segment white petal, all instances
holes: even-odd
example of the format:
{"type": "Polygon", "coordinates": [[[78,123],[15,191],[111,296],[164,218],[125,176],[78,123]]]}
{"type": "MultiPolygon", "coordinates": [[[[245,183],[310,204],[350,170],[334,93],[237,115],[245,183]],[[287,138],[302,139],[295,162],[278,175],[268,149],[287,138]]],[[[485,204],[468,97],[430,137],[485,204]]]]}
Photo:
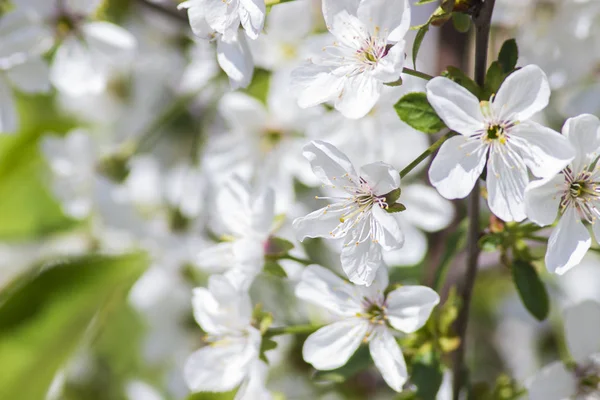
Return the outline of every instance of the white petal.
{"type": "Polygon", "coordinates": [[[470,193],[477,180],[480,176],[485,166],[487,147],[480,147],[480,140],[470,140],[466,137],[461,135],[448,139],[441,147],[433,161],[429,170],[429,178],[432,184],[442,196],[448,199],[464,198],[470,193]]]}
{"type": "Polygon", "coordinates": [[[260,342],[260,333],[253,328],[249,328],[251,332],[251,337],[245,339],[241,338],[226,338],[224,342],[207,346],[193,353],[186,362],[184,369],[184,377],[188,386],[193,392],[202,391],[222,392],[231,390],[238,386],[249,373],[253,362],[257,359],[260,342]]]}
{"type": "Polygon", "coordinates": [[[373,193],[378,196],[384,195],[400,187],[400,176],[398,171],[392,166],[383,162],[376,162],[365,165],[360,168],[360,174],[361,178],[365,179],[373,193]]]}
{"type": "Polygon", "coordinates": [[[375,233],[373,235],[377,243],[385,250],[393,250],[402,247],[404,243],[404,235],[395,217],[391,214],[387,212],[380,207],[376,205],[372,207],[372,214],[375,221],[376,227],[375,233]]]}
{"type": "Polygon", "coordinates": [[[266,9],[264,0],[240,0],[240,21],[245,30],[247,35],[252,39],[256,39],[263,28],[265,19],[266,9]]]}
{"type": "Polygon", "coordinates": [[[401,392],[404,384],[408,378],[408,374],[405,361],[399,346],[395,339],[391,334],[388,329],[384,327],[376,330],[369,343],[369,348],[371,356],[375,364],[385,381],[391,388],[397,392],[401,392]]]}
{"type": "Polygon", "coordinates": [[[318,140],[308,143],[303,149],[303,154],[305,158],[309,160],[313,172],[324,184],[334,186],[339,185],[343,186],[348,184],[349,178],[352,184],[356,186],[358,182],[356,171],[347,156],[331,144],[318,140]]]}
{"type": "Polygon", "coordinates": [[[233,250],[233,242],[222,242],[204,249],[198,252],[195,258],[196,262],[194,263],[201,269],[211,272],[220,272],[231,266],[235,261],[233,250]]]}
{"type": "Polygon", "coordinates": [[[239,14],[236,10],[239,6],[238,2],[224,2],[201,0],[197,6],[204,8],[205,16],[207,22],[210,27],[221,34],[228,39],[237,35],[237,31],[240,23],[239,14]]]}
{"type": "Polygon", "coordinates": [[[90,15],[96,11],[102,4],[102,0],[64,0],[64,4],[65,10],[77,15],[77,14],[90,15]]]}
{"type": "Polygon", "coordinates": [[[256,134],[261,133],[265,128],[266,121],[268,116],[267,112],[263,104],[255,98],[244,93],[240,92],[231,92],[223,95],[219,102],[218,108],[220,113],[225,117],[226,121],[232,128],[240,130],[249,134],[256,134]]]}
{"type": "Polygon", "coordinates": [[[600,304],[591,300],[587,300],[564,310],[564,320],[566,340],[572,358],[580,365],[585,365],[593,354],[600,353],[600,304]]]}
{"type": "Polygon", "coordinates": [[[305,361],[313,365],[316,369],[323,370],[330,370],[338,368],[344,365],[359,347],[365,337],[369,327],[368,321],[358,318],[352,318],[331,324],[319,329],[308,337],[303,346],[303,357],[305,361]]]}
{"type": "Polygon", "coordinates": [[[217,60],[221,68],[228,76],[230,80],[230,85],[233,90],[248,86],[252,78],[254,67],[253,60],[244,35],[236,35],[226,40],[223,38],[217,40],[217,60]]]}
{"type": "Polygon", "coordinates": [[[545,73],[536,65],[528,65],[514,72],[506,78],[499,89],[492,106],[499,114],[501,120],[511,120],[524,121],[543,109],[548,105],[550,94],[550,87],[545,73]]]}
{"type": "Polygon", "coordinates": [[[354,285],[342,279],[329,270],[317,265],[310,265],[303,270],[301,279],[296,287],[295,292],[296,296],[306,301],[325,308],[335,314],[341,316],[352,317],[362,310],[360,293],[354,285]]]}
{"type": "Polygon", "coordinates": [[[325,207],[311,213],[304,217],[300,217],[294,220],[292,224],[298,240],[303,241],[306,237],[317,238],[315,237],[333,238],[332,231],[341,223],[340,219],[344,213],[344,211],[337,208],[331,208],[325,207]]]}
{"type": "Polygon", "coordinates": [[[73,35],[69,35],[61,44],[56,51],[50,72],[50,80],[57,89],[72,96],[80,96],[86,94],[97,94],[103,91],[106,85],[107,73],[104,65],[98,65],[93,58],[91,53],[85,44],[73,35]]]}
{"type": "Polygon", "coordinates": [[[5,79],[0,75],[0,133],[13,133],[17,131],[19,127],[18,116],[13,96],[12,89],[8,85],[5,79]]]}
{"type": "Polygon", "coordinates": [[[383,83],[367,75],[362,74],[345,79],[344,85],[341,96],[338,97],[335,102],[335,108],[339,111],[346,117],[352,119],[358,119],[364,117],[374,106],[379,98],[383,83]]]}
{"type": "Polygon", "coordinates": [[[525,213],[530,220],[541,226],[551,225],[556,219],[562,195],[565,189],[565,177],[560,173],[552,178],[539,180],[529,183],[525,191],[525,213]]]}
{"type": "Polygon", "coordinates": [[[527,383],[527,387],[530,400],[567,400],[577,393],[577,384],[576,379],[572,373],[568,371],[562,362],[554,362],[544,368],[527,383]]]}
{"type": "Polygon", "coordinates": [[[368,27],[370,33],[377,33],[382,36],[393,42],[397,42],[403,40],[410,26],[411,14],[408,0],[371,0],[369,1],[361,1],[357,11],[357,16],[364,25],[368,27]]]}
{"type": "Polygon", "coordinates": [[[392,46],[386,55],[379,60],[375,69],[373,70],[371,75],[376,78],[376,79],[385,83],[390,82],[396,82],[400,78],[405,60],[405,42],[403,39],[402,41],[392,46]]]}
{"type": "Polygon", "coordinates": [[[18,90],[29,93],[47,93],[51,88],[49,80],[49,68],[47,63],[41,58],[31,58],[25,63],[15,66],[7,71],[7,77],[18,90]]]}
{"type": "Polygon", "coordinates": [[[551,235],[548,242],[548,247],[545,259],[546,266],[549,271],[561,275],[580,263],[591,244],[591,238],[589,233],[581,221],[576,210],[572,207],[568,207],[565,212],[561,217],[557,225],[551,235]]]}
{"type": "Polygon", "coordinates": [[[446,124],[449,128],[467,136],[473,135],[475,131],[479,130],[484,128],[484,119],[482,114],[479,100],[465,88],[445,77],[436,77],[428,82],[426,86],[428,100],[439,116],[446,124]]]}
{"type": "Polygon", "coordinates": [[[379,303],[383,303],[385,291],[389,284],[389,275],[387,267],[382,263],[377,270],[375,274],[375,278],[370,286],[354,286],[362,295],[360,297],[361,299],[365,297],[372,300],[375,300],[379,303]]]}
{"type": "Polygon", "coordinates": [[[206,19],[206,11],[203,5],[198,6],[191,1],[187,1],[178,5],[178,9],[188,9],[188,16],[191,28],[194,34],[199,37],[203,39],[211,39],[214,34],[214,30],[208,23],[206,19]]]}
{"type": "Polygon", "coordinates": [[[403,247],[399,249],[383,253],[383,258],[386,264],[392,266],[410,266],[415,265],[422,261],[427,251],[428,246],[427,239],[424,233],[411,224],[410,224],[403,220],[404,216],[400,215],[396,217],[399,221],[402,230],[405,236],[405,239],[403,247]]]}
{"type": "Polygon", "coordinates": [[[519,124],[511,130],[511,143],[519,149],[526,164],[534,175],[540,177],[547,177],[552,176],[563,170],[575,156],[575,151],[567,138],[551,129],[545,127],[532,121],[527,121],[519,124]]]}
{"type": "Polygon", "coordinates": [[[506,146],[498,151],[491,151],[488,163],[487,183],[488,195],[488,204],[492,212],[504,221],[521,221],[526,218],[525,211],[525,189],[528,183],[528,176],[527,171],[523,162],[513,151],[513,155],[509,158],[510,162],[516,162],[516,165],[507,165],[500,152],[508,152],[513,150],[506,146]]]}
{"type": "Polygon", "coordinates": [[[437,293],[430,288],[423,286],[403,286],[389,293],[386,300],[389,323],[396,329],[406,333],[411,333],[416,331],[422,327],[427,321],[433,309],[439,302],[439,297],[437,293]]]}
{"type": "Polygon", "coordinates": [[[345,78],[342,76],[337,76],[331,73],[331,70],[329,66],[316,65],[311,62],[307,62],[291,72],[291,89],[298,94],[298,105],[302,108],[307,108],[336,99],[343,90],[345,78]]]}
{"type": "Polygon", "coordinates": [[[272,396],[266,387],[266,383],[268,371],[268,365],[261,360],[256,360],[249,368],[249,374],[244,382],[237,392],[234,400],[271,400],[272,396]]]}
{"type": "Polygon", "coordinates": [[[407,208],[408,212],[404,212],[400,215],[407,221],[423,230],[430,232],[438,231],[448,226],[454,218],[455,213],[453,204],[439,195],[433,188],[418,183],[409,185],[403,188],[400,200],[407,208]]]}
{"type": "Polygon", "coordinates": [[[351,282],[358,285],[363,285],[370,286],[376,275],[376,270],[380,267],[382,258],[381,250],[381,246],[368,239],[358,244],[352,239],[345,244],[341,254],[341,259],[342,267],[351,282]]]}
{"type": "Polygon", "coordinates": [[[588,114],[583,114],[573,118],[569,118],[565,123],[563,127],[563,133],[575,149],[576,154],[575,158],[572,162],[574,172],[579,172],[586,165],[588,165],[600,155],[600,121],[596,116],[588,114]]]}
{"type": "Polygon", "coordinates": [[[114,24],[104,21],[85,23],[82,28],[85,40],[89,48],[105,57],[106,61],[114,63],[115,59],[121,63],[124,59],[129,61],[133,57],[133,53],[136,47],[136,40],[134,36],[126,30],[114,24]]]}
{"type": "Polygon", "coordinates": [[[333,24],[335,16],[342,11],[346,11],[347,13],[356,15],[360,0],[323,0],[322,5],[322,10],[325,21],[328,26],[328,30],[333,24]]]}
{"type": "Polygon", "coordinates": [[[271,229],[275,215],[275,195],[274,191],[271,187],[265,188],[267,189],[262,190],[253,197],[251,204],[251,209],[252,221],[251,226],[254,232],[264,235],[268,235],[271,231],[271,229]]]}

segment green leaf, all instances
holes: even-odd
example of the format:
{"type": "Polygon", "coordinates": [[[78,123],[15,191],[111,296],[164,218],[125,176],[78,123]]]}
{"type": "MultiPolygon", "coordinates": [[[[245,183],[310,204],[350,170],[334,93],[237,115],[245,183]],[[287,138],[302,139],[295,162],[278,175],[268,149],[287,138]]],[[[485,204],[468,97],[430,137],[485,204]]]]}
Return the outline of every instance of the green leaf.
{"type": "Polygon", "coordinates": [[[417,69],[416,65],[416,61],[418,54],[419,51],[425,36],[429,29],[429,22],[427,22],[427,23],[421,26],[418,30],[414,40],[412,52],[412,57],[414,69],[417,69]]]}
{"type": "Polygon", "coordinates": [[[228,392],[201,392],[192,394],[187,397],[187,400],[234,400],[237,390],[237,388],[233,390],[228,392]]]}
{"type": "Polygon", "coordinates": [[[435,400],[443,379],[443,372],[439,357],[433,350],[432,350],[424,354],[420,354],[415,357],[413,361],[412,368],[413,368],[411,378],[412,382],[417,386],[417,398],[421,400],[435,400]]]}
{"type": "Polygon", "coordinates": [[[262,69],[256,68],[253,74],[252,80],[248,87],[242,91],[246,92],[249,95],[256,98],[264,104],[266,104],[266,100],[267,98],[270,85],[270,72],[266,70],[262,69]]]}
{"type": "Polygon", "coordinates": [[[447,77],[462,86],[468,90],[478,98],[480,98],[481,93],[481,89],[474,80],[467,76],[463,71],[458,68],[452,66],[448,66],[446,70],[441,74],[446,77],[447,77]]]}
{"type": "Polygon", "coordinates": [[[536,318],[541,321],[547,318],[549,311],[549,297],[545,286],[533,265],[527,262],[516,260],[512,266],[512,274],[517,290],[522,301],[527,310],[536,318]]]}
{"type": "Polygon", "coordinates": [[[78,347],[84,335],[89,334],[90,323],[95,320],[99,323],[110,321],[110,314],[125,301],[128,289],[144,271],[148,263],[146,257],[139,254],[117,257],[90,256],[58,264],[46,269],[14,290],[0,306],[0,399],[42,400],[56,373],[78,347]]]}
{"type": "Polygon", "coordinates": [[[507,74],[513,71],[516,67],[519,55],[518,51],[518,47],[515,39],[509,39],[504,42],[499,53],[498,61],[501,66],[503,73],[507,74]]]}
{"type": "Polygon", "coordinates": [[[406,210],[406,207],[401,203],[394,203],[384,210],[389,213],[393,213],[402,212],[406,210]]]}
{"type": "Polygon", "coordinates": [[[465,33],[469,31],[471,26],[471,19],[469,15],[464,13],[458,12],[453,12],[452,15],[452,19],[454,28],[458,31],[462,33],[465,33]]]}
{"type": "Polygon", "coordinates": [[[486,74],[485,81],[485,91],[484,95],[487,100],[491,95],[496,93],[507,75],[503,71],[501,66],[498,61],[494,61],[490,66],[486,74]]]}
{"type": "Polygon", "coordinates": [[[282,278],[286,278],[287,274],[283,268],[275,261],[271,260],[267,260],[264,265],[263,271],[267,273],[274,276],[282,278]]]}
{"type": "Polygon", "coordinates": [[[445,127],[444,123],[438,116],[433,108],[428,101],[425,92],[414,92],[406,95],[399,100],[394,106],[395,109],[400,119],[412,127],[422,132],[431,134],[436,133],[445,127]]]}
{"type": "Polygon", "coordinates": [[[422,5],[438,1],[439,0],[420,0],[416,2],[415,5],[422,5]]]}
{"type": "Polygon", "coordinates": [[[271,236],[268,240],[266,247],[265,254],[270,257],[278,258],[283,256],[287,254],[287,253],[294,248],[294,244],[287,240],[282,238],[271,236]]]}
{"type": "Polygon", "coordinates": [[[390,204],[394,203],[400,198],[401,194],[401,188],[398,188],[384,195],[385,198],[387,203],[390,204]]]}
{"type": "Polygon", "coordinates": [[[268,363],[268,359],[267,359],[265,354],[266,352],[277,348],[278,345],[276,341],[271,338],[265,337],[264,336],[261,342],[260,353],[259,357],[265,362],[268,363]]]}

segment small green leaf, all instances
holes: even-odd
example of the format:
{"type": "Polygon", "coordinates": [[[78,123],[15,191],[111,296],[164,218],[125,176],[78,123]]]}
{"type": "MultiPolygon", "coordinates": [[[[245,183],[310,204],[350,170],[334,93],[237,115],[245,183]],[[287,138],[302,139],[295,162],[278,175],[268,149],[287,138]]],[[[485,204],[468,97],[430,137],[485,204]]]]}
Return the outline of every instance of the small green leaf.
{"type": "Polygon", "coordinates": [[[394,203],[400,198],[401,194],[401,188],[398,188],[384,195],[385,199],[388,204],[392,204],[394,203]]]}
{"type": "Polygon", "coordinates": [[[458,31],[462,33],[465,33],[469,31],[471,26],[471,19],[469,15],[464,13],[457,12],[453,12],[452,15],[452,19],[454,28],[458,31]]]}
{"type": "Polygon", "coordinates": [[[238,389],[237,388],[233,390],[228,392],[200,392],[191,394],[186,400],[234,400],[236,394],[238,389]]]}
{"type": "Polygon", "coordinates": [[[285,255],[294,248],[294,244],[285,239],[277,237],[271,236],[268,240],[266,247],[265,254],[269,257],[277,258],[281,257],[285,255]]]}
{"type": "Polygon", "coordinates": [[[516,260],[512,266],[512,273],[515,284],[520,297],[524,305],[531,314],[540,321],[544,320],[548,316],[549,310],[549,300],[546,288],[533,265],[527,262],[516,260]]]}
{"type": "Polygon", "coordinates": [[[458,68],[452,66],[448,66],[445,72],[442,73],[443,76],[447,77],[462,86],[468,90],[477,97],[479,98],[481,93],[481,89],[474,80],[467,76],[463,71],[458,68]]]}
{"type": "Polygon", "coordinates": [[[384,210],[389,213],[393,213],[402,212],[406,210],[406,207],[401,203],[395,203],[391,205],[389,205],[389,207],[384,210]]]}
{"type": "Polygon", "coordinates": [[[268,361],[265,354],[266,352],[275,349],[278,345],[276,341],[275,341],[271,338],[263,337],[263,338],[261,342],[260,352],[260,356],[259,354],[260,359],[267,363],[268,363],[268,361]]]}
{"type": "Polygon", "coordinates": [[[419,51],[425,36],[429,29],[429,22],[420,27],[418,30],[414,40],[412,52],[412,56],[413,64],[414,68],[417,69],[416,65],[416,61],[418,54],[419,51]]]}
{"type": "Polygon", "coordinates": [[[515,39],[509,39],[504,42],[499,53],[498,61],[500,64],[503,72],[507,74],[513,71],[516,67],[519,55],[518,51],[518,47],[515,39]]]}
{"type": "Polygon", "coordinates": [[[491,95],[496,93],[500,87],[506,76],[502,69],[501,65],[498,61],[494,61],[490,66],[486,74],[485,81],[485,91],[484,95],[487,100],[491,95]]]}
{"type": "Polygon", "coordinates": [[[406,95],[399,100],[394,106],[395,109],[400,119],[412,127],[422,132],[431,134],[436,133],[445,127],[444,122],[440,119],[435,111],[428,101],[425,92],[414,92],[406,95]]]}
{"type": "Polygon", "coordinates": [[[272,260],[269,260],[265,262],[263,270],[267,273],[274,276],[282,278],[287,278],[287,274],[283,268],[277,262],[272,260]]]}
{"type": "Polygon", "coordinates": [[[500,246],[502,245],[503,241],[503,237],[499,235],[495,234],[487,234],[480,238],[478,243],[479,248],[484,252],[493,252],[497,251],[500,246]]]}

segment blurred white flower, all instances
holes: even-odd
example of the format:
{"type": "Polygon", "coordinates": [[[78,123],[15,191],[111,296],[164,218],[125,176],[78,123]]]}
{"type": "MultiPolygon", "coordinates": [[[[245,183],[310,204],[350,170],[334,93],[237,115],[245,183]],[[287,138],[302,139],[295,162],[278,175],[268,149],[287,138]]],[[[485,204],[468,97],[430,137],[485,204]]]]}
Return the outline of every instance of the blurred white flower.
{"type": "Polygon", "coordinates": [[[388,284],[388,274],[385,265],[378,268],[373,284],[368,287],[354,285],[342,279],[330,271],[318,265],[311,265],[304,270],[301,281],[296,288],[296,294],[299,298],[325,308],[332,313],[340,317],[340,321],[325,326],[309,336],[303,345],[303,359],[319,370],[331,370],[343,366],[362,343],[369,343],[369,349],[374,362],[386,382],[393,390],[400,392],[408,377],[405,361],[400,348],[393,335],[394,330],[409,333],[415,332],[425,324],[434,308],[439,302],[439,296],[432,289],[422,286],[403,286],[384,295],[388,284]]]}
{"type": "Polygon", "coordinates": [[[118,66],[127,65],[132,61],[136,45],[136,40],[126,29],[106,21],[90,21],[91,17],[102,4],[101,0],[78,1],[74,0],[19,0],[17,7],[27,12],[35,14],[51,28],[57,32],[59,43],[53,58],[50,73],[50,80],[57,89],[73,96],[80,96],[86,94],[97,94],[105,90],[111,72],[118,66]]]}
{"type": "Polygon", "coordinates": [[[13,88],[28,93],[44,93],[50,91],[49,74],[49,68],[41,55],[52,46],[51,32],[43,27],[25,13],[18,10],[0,16],[0,40],[2,44],[0,51],[0,133],[13,133],[19,129],[19,118],[12,92],[13,88]]]}
{"type": "Polygon", "coordinates": [[[562,274],[580,263],[591,245],[591,236],[582,221],[590,223],[596,239],[600,241],[600,229],[597,219],[600,215],[600,168],[594,164],[600,154],[600,120],[594,116],[586,114],[566,120],[563,132],[576,152],[575,158],[562,172],[548,178],[532,182],[527,186],[525,198],[526,204],[526,213],[529,219],[543,226],[552,224],[555,220],[558,212],[560,212],[560,219],[549,239],[545,262],[549,271],[562,274]]]}
{"type": "Polygon", "coordinates": [[[222,233],[223,242],[202,250],[197,254],[195,264],[201,268],[213,272],[220,272],[224,271],[229,280],[239,288],[247,289],[257,275],[262,271],[268,240],[273,228],[274,216],[274,192],[271,188],[252,190],[244,180],[237,176],[233,176],[225,185],[217,196],[217,207],[219,219],[223,226],[222,233]]]}
{"type": "Polygon", "coordinates": [[[327,187],[342,189],[346,193],[339,197],[320,197],[326,200],[334,200],[335,202],[294,221],[293,225],[299,240],[309,237],[321,237],[335,239],[345,238],[341,256],[342,268],[353,283],[370,286],[381,263],[381,249],[389,250],[400,248],[404,241],[404,236],[396,219],[386,211],[392,204],[385,196],[400,189],[400,175],[390,165],[380,162],[373,163],[362,166],[358,175],[349,159],[335,147],[322,141],[313,141],[304,147],[304,156],[309,160],[314,173],[327,187]]]}
{"type": "Polygon", "coordinates": [[[292,73],[292,81],[298,94],[298,104],[303,108],[334,100],[334,107],[348,118],[357,119],[366,115],[378,101],[384,83],[396,82],[400,78],[405,58],[405,44],[404,37],[410,26],[410,8],[407,0],[347,1],[323,0],[323,12],[328,29],[335,38],[332,44],[323,48],[323,55],[315,55],[292,73]]]}
{"type": "Polygon", "coordinates": [[[593,301],[586,301],[565,309],[564,316],[566,343],[574,364],[565,364],[559,361],[549,364],[527,382],[527,386],[530,400],[590,400],[597,399],[600,395],[600,304],[593,301]]]}
{"type": "Polygon", "coordinates": [[[536,65],[529,65],[514,72],[503,83],[495,96],[488,101],[481,102],[466,89],[447,78],[437,76],[427,84],[427,97],[432,106],[450,129],[457,131],[461,135],[450,138],[442,145],[429,170],[430,181],[443,196],[449,199],[462,198],[467,196],[480,176],[487,161],[487,176],[488,204],[492,212],[505,221],[522,221],[525,217],[525,188],[529,180],[528,169],[537,177],[549,177],[561,171],[574,157],[574,150],[565,137],[554,131],[530,120],[531,116],[545,108],[549,101],[550,89],[544,72],[536,65]]]}
{"type": "Polygon", "coordinates": [[[210,277],[208,288],[195,288],[192,301],[195,320],[206,333],[205,340],[209,344],[189,356],[184,369],[185,380],[192,392],[226,392],[242,384],[236,395],[236,400],[270,399],[270,395],[265,387],[266,366],[259,358],[261,335],[259,331],[251,325],[252,311],[250,298],[246,292],[237,290],[224,276],[216,275],[210,277]]]}
{"type": "Polygon", "coordinates": [[[266,10],[263,0],[234,0],[225,2],[220,0],[190,0],[179,4],[178,8],[187,9],[191,27],[195,35],[203,39],[216,40],[217,44],[217,59],[219,64],[229,77],[232,90],[241,87],[245,87],[249,84],[252,77],[254,66],[251,53],[246,40],[246,36],[251,39],[256,39],[263,28],[266,10]],[[239,33],[240,24],[244,28],[245,35],[239,33]]]}

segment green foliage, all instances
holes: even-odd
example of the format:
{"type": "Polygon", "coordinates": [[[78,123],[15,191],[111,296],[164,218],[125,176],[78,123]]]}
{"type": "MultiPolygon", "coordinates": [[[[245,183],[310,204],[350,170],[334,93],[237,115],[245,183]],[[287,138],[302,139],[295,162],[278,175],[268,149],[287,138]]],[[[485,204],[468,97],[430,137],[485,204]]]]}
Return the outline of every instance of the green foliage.
{"type": "Polygon", "coordinates": [[[401,203],[394,203],[384,210],[389,213],[393,213],[402,212],[406,210],[406,207],[401,203]]]}
{"type": "Polygon", "coordinates": [[[432,351],[422,352],[413,359],[411,380],[417,387],[417,398],[421,400],[435,400],[443,379],[443,368],[439,357],[439,353],[432,351]]]}
{"type": "Polygon", "coordinates": [[[418,27],[418,30],[414,40],[412,52],[412,59],[414,68],[417,69],[416,62],[420,48],[425,37],[429,29],[430,25],[429,21],[428,23],[425,24],[418,27]]]}
{"type": "Polygon", "coordinates": [[[263,270],[266,273],[280,278],[284,278],[288,277],[286,272],[281,266],[278,262],[271,260],[267,260],[264,265],[263,270]]]}
{"type": "Polygon", "coordinates": [[[415,129],[425,133],[431,134],[436,133],[445,127],[444,123],[439,117],[429,102],[424,92],[412,92],[402,97],[394,106],[395,109],[400,119],[415,129]]]}
{"type": "Polygon", "coordinates": [[[234,400],[237,390],[238,389],[234,389],[233,391],[227,392],[213,393],[215,392],[201,392],[192,394],[186,398],[189,400],[234,400]]]}
{"type": "Polygon", "coordinates": [[[148,266],[146,257],[140,254],[117,257],[90,256],[61,263],[45,269],[38,275],[20,284],[0,306],[0,399],[42,400],[56,373],[65,363],[78,346],[94,319],[101,323],[110,319],[111,313],[123,303],[129,288],[148,266]]]}
{"type": "Polygon", "coordinates": [[[400,197],[401,195],[401,188],[398,188],[384,195],[385,199],[385,201],[389,204],[395,203],[400,197]]]}
{"type": "Polygon", "coordinates": [[[252,80],[250,84],[243,92],[259,100],[264,104],[266,104],[270,83],[270,72],[263,69],[255,68],[252,80]]]}
{"type": "Polygon", "coordinates": [[[456,255],[466,247],[466,238],[468,227],[468,220],[463,218],[455,232],[451,233],[446,240],[446,244],[444,252],[436,269],[436,273],[433,285],[433,288],[438,292],[442,290],[447,273],[447,271],[456,255]]]}
{"type": "Polygon", "coordinates": [[[517,64],[519,53],[517,44],[515,39],[509,39],[504,42],[499,53],[498,60],[501,66],[504,73],[508,73],[512,72],[515,68],[517,64]]]}
{"type": "Polygon", "coordinates": [[[473,400],[514,400],[522,398],[525,393],[525,391],[519,387],[515,381],[506,375],[500,375],[493,386],[490,385],[484,382],[480,382],[473,385],[469,398],[473,400]]]}
{"type": "Polygon", "coordinates": [[[512,275],[519,295],[524,305],[531,314],[540,321],[544,320],[548,316],[550,307],[548,294],[545,285],[541,280],[535,268],[531,263],[525,261],[517,260],[512,264],[512,275]]]}
{"type": "Polygon", "coordinates": [[[419,0],[414,4],[417,5],[422,5],[438,1],[439,0],[419,0]]]}
{"type": "Polygon", "coordinates": [[[462,86],[468,90],[477,97],[480,98],[481,94],[481,89],[474,80],[467,76],[463,71],[458,68],[452,66],[448,66],[446,70],[441,74],[444,76],[452,80],[462,86]]]}
{"type": "Polygon", "coordinates": [[[282,238],[272,236],[269,237],[265,252],[265,254],[269,257],[275,258],[279,258],[285,256],[288,252],[294,248],[294,244],[287,240],[282,238]]]}

